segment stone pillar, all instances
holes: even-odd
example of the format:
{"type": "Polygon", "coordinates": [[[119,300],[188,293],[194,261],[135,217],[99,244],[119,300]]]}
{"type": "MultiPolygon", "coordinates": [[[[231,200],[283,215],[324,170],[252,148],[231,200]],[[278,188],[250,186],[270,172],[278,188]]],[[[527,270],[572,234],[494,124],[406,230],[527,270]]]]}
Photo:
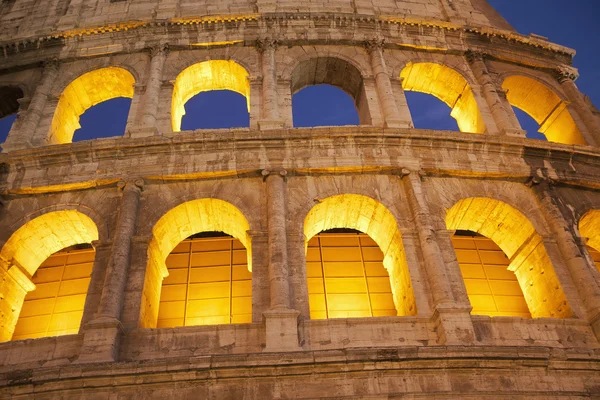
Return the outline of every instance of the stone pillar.
{"type": "Polygon", "coordinates": [[[130,136],[135,137],[151,136],[157,134],[158,130],[156,124],[162,81],[163,70],[168,52],[168,47],[165,43],[151,47],[151,55],[150,68],[145,88],[142,113],[139,126],[130,131],[130,136]]]}
{"type": "Polygon", "coordinates": [[[11,340],[27,293],[34,290],[35,286],[31,280],[31,275],[15,261],[6,263],[4,259],[0,259],[0,292],[2,296],[0,298],[0,312],[3,316],[0,320],[0,342],[5,342],[11,340]]]}
{"type": "Polygon", "coordinates": [[[277,46],[277,42],[271,39],[257,40],[257,48],[261,55],[261,63],[263,79],[262,80],[262,118],[258,123],[259,129],[263,130],[283,128],[284,124],[280,117],[277,87],[276,68],[275,54],[277,46]]]}
{"type": "Polygon", "coordinates": [[[596,146],[600,145],[600,121],[599,121],[585,102],[581,93],[577,87],[574,81],[577,77],[574,73],[567,71],[559,71],[557,74],[559,82],[564,91],[576,112],[578,114],[586,128],[586,132],[582,131],[582,133],[589,145],[596,146]]]}
{"type": "Polygon", "coordinates": [[[505,107],[501,97],[504,93],[500,94],[501,89],[496,88],[487,68],[485,61],[485,53],[468,52],[467,59],[478,83],[481,85],[482,91],[485,101],[489,108],[499,132],[488,132],[524,137],[525,133],[519,125],[515,125],[516,117],[512,119],[508,112],[512,113],[512,109],[508,111],[505,107]]]}
{"type": "Polygon", "coordinates": [[[412,121],[403,121],[396,103],[394,96],[394,92],[391,84],[383,54],[383,40],[375,39],[367,42],[366,46],[370,56],[372,69],[375,79],[379,101],[382,111],[384,123],[384,127],[399,128],[407,128],[411,126],[412,121]]]}
{"type": "Polygon", "coordinates": [[[549,226],[552,233],[555,237],[558,248],[565,263],[576,288],[578,289],[579,297],[582,303],[588,320],[592,326],[598,340],[600,340],[600,288],[595,279],[591,269],[596,267],[588,264],[587,258],[582,255],[578,247],[572,234],[568,228],[571,224],[566,221],[560,209],[553,198],[553,188],[548,181],[532,186],[532,189],[536,195],[541,206],[540,208],[549,226]]]}
{"type": "Polygon", "coordinates": [[[117,361],[119,342],[122,327],[120,320],[130,260],[131,240],[135,231],[140,195],[143,185],[142,179],[134,182],[122,182],[120,186],[123,191],[110,259],[106,274],[97,314],[94,319],[83,327],[84,339],[82,350],[78,362],[96,362],[117,361]]]}
{"type": "Polygon", "coordinates": [[[299,350],[298,337],[298,320],[299,312],[290,308],[290,296],[287,245],[287,228],[286,223],[287,211],[286,190],[285,186],[287,171],[280,169],[273,170],[263,170],[262,174],[266,183],[268,239],[270,302],[270,309],[264,313],[266,329],[266,344],[265,351],[292,351],[299,350]]]}
{"type": "Polygon", "coordinates": [[[45,62],[41,79],[32,96],[25,117],[18,130],[11,130],[11,134],[2,146],[5,152],[43,145],[47,144],[45,136],[47,132],[41,135],[36,135],[37,128],[52,90],[53,85],[57,78],[59,69],[59,63],[56,59],[45,62]]]}
{"type": "Polygon", "coordinates": [[[474,339],[474,333],[470,313],[471,307],[462,305],[454,299],[449,281],[449,275],[447,271],[447,267],[438,244],[421,180],[421,176],[418,172],[402,170],[403,181],[410,209],[414,219],[424,260],[425,267],[434,304],[434,311],[433,320],[438,328],[439,340],[440,344],[446,344],[451,345],[472,343],[474,339]]]}

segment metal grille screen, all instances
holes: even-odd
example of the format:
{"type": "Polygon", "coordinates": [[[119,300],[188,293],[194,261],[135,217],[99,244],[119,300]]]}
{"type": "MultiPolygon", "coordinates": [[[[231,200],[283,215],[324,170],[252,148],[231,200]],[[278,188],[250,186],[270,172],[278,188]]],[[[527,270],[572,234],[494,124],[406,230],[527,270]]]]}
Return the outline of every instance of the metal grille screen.
{"type": "Polygon", "coordinates": [[[252,319],[252,275],[248,270],[246,250],[239,240],[231,237],[212,237],[183,240],[166,259],[169,276],[165,278],[162,286],[157,327],[165,327],[243,323],[249,323],[252,319]]]}
{"type": "Polygon", "coordinates": [[[308,243],[307,256],[307,276],[311,319],[343,318],[352,317],[385,316],[393,316],[397,315],[392,296],[389,276],[382,263],[383,255],[377,244],[367,234],[345,233],[320,233],[312,238],[308,243]]]}

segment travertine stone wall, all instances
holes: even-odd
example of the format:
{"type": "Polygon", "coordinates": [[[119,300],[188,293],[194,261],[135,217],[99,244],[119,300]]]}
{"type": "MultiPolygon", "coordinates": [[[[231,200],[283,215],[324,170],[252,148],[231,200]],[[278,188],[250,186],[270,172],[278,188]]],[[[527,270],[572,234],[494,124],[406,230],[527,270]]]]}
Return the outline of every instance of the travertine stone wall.
{"type": "Polygon", "coordinates": [[[225,1],[55,0],[44,6],[29,0],[0,1],[0,115],[18,112],[0,158],[0,397],[117,398],[121,397],[268,398],[428,398],[594,398],[600,396],[600,276],[585,246],[597,244],[600,213],[600,122],[598,114],[574,84],[573,51],[538,37],[518,35],[484,0],[352,0],[299,2],[286,0],[225,1]],[[204,230],[222,230],[238,238],[247,247],[252,274],[252,324],[155,328],[164,269],[164,258],[181,239],[204,230]],[[381,246],[392,281],[398,317],[311,320],[306,275],[306,242],[321,229],[354,227],[367,233],[381,246]],[[93,226],[98,231],[79,240],[93,243],[96,255],[79,335],[10,341],[21,298],[31,289],[31,278],[43,253],[42,238],[61,244],[93,226]],[[455,229],[471,229],[490,237],[509,255],[534,318],[470,316],[471,306],[451,238],[455,229]],[[177,125],[184,100],[202,90],[232,89],[247,97],[251,125],[244,129],[180,131],[177,125]],[[360,126],[294,129],[291,96],[308,85],[323,83],[339,86],[355,99],[360,126]],[[69,135],[86,107],[116,95],[133,96],[125,132],[114,132],[114,137],[70,144],[69,135]],[[448,103],[464,132],[414,130],[405,90],[428,92],[448,103]],[[538,95],[547,100],[538,120],[554,129],[550,143],[526,139],[511,107],[534,103],[538,95]],[[101,72],[120,70],[126,78],[101,72]],[[40,224],[58,215],[53,226],[40,224]],[[195,82],[195,75],[212,77],[195,82]]]}

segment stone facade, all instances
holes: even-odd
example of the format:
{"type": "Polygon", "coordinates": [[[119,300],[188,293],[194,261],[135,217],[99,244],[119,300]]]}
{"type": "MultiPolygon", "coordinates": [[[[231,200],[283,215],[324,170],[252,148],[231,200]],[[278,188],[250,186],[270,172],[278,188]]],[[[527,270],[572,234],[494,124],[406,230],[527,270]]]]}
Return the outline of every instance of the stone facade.
{"type": "Polygon", "coordinates": [[[288,0],[166,1],[55,0],[43,7],[31,0],[0,0],[0,116],[19,113],[0,155],[0,339],[0,395],[4,398],[208,398],[212,399],[413,398],[600,398],[600,275],[585,244],[599,241],[600,116],[573,83],[578,73],[570,66],[574,51],[540,37],[518,35],[484,0],[345,0],[297,3],[288,0]],[[239,239],[247,247],[252,273],[252,324],[155,328],[165,257],[177,242],[196,232],[222,230],[239,239]],[[399,316],[310,320],[306,267],[306,233],[340,227],[358,229],[372,236],[384,253],[399,316]],[[96,252],[79,334],[10,341],[25,293],[33,290],[31,278],[43,259],[59,249],[90,240],[96,252]],[[470,229],[493,239],[509,257],[534,318],[474,316],[451,238],[456,229],[470,229]],[[250,129],[178,131],[181,112],[176,99],[213,89],[232,89],[248,97],[250,129]],[[294,129],[290,98],[303,87],[321,82],[341,87],[355,99],[360,126],[294,129]],[[126,132],[122,137],[70,143],[80,115],[93,104],[118,96],[132,97],[126,132]],[[414,130],[404,91],[413,90],[435,95],[450,106],[462,132],[414,130]],[[520,106],[537,120],[550,142],[526,139],[510,105],[520,106]],[[200,72],[210,71],[212,79],[193,81],[200,72]]]}

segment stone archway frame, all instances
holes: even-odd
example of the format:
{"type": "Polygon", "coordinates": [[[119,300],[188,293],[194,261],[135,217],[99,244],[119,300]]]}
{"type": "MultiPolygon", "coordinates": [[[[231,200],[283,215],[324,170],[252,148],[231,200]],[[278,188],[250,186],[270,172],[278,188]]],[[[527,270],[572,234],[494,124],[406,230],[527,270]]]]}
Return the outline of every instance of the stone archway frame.
{"type": "Polygon", "coordinates": [[[217,231],[226,233],[239,240],[246,247],[248,268],[252,272],[252,253],[251,238],[249,234],[250,226],[246,218],[239,209],[232,204],[223,200],[212,198],[204,198],[185,202],[171,209],[158,220],[152,230],[152,237],[148,249],[148,259],[142,295],[142,306],[140,319],[142,327],[156,327],[162,283],[163,279],[169,275],[165,264],[166,258],[179,243],[190,236],[202,232],[217,231]]]}
{"type": "Polygon", "coordinates": [[[76,130],[80,128],[79,120],[82,114],[90,108],[105,101],[120,97],[133,98],[135,79],[132,73],[125,68],[117,67],[104,67],[84,73],[69,83],[65,88],[60,96],[52,121],[50,131],[49,143],[56,144],[71,143],[76,130]]]}
{"type": "Polygon", "coordinates": [[[544,246],[543,238],[536,231],[533,225],[521,212],[504,202],[492,198],[474,197],[460,200],[447,211],[446,218],[447,230],[467,230],[476,232],[494,241],[510,259],[509,269],[515,273],[531,314],[533,318],[567,318],[572,316],[572,311],[544,246]]]}
{"type": "Polygon", "coordinates": [[[78,244],[89,243],[99,239],[99,233],[96,224],[90,217],[76,210],[66,209],[46,213],[28,221],[13,233],[0,251],[0,273],[2,277],[0,289],[4,296],[0,301],[0,309],[3,314],[2,323],[0,330],[0,342],[10,340],[14,331],[26,294],[36,288],[30,279],[41,264],[54,253],[65,248],[78,244]]]}
{"type": "Polygon", "coordinates": [[[567,107],[568,103],[546,84],[537,79],[519,74],[506,76],[502,83],[502,89],[506,91],[507,100],[513,106],[523,111],[529,115],[540,125],[539,132],[545,135],[548,141],[566,144],[587,144],[567,107]]]}
{"type": "Polygon", "coordinates": [[[472,90],[466,78],[454,69],[446,65],[434,62],[408,62],[400,74],[403,90],[408,91],[414,91],[429,94],[441,100],[451,108],[451,116],[456,119],[460,132],[485,133],[487,129],[472,90]]]}
{"type": "Polygon", "coordinates": [[[389,275],[394,303],[399,316],[417,315],[415,298],[401,236],[396,220],[391,212],[381,203],[369,197],[356,194],[342,194],[329,197],[322,200],[309,211],[304,221],[305,250],[311,238],[322,231],[337,228],[345,228],[354,229],[367,234],[377,243],[384,255],[383,264],[389,275]]]}
{"type": "Polygon", "coordinates": [[[248,71],[238,63],[232,60],[210,60],[194,64],[184,69],[177,77],[175,81],[171,106],[171,120],[173,132],[180,132],[182,119],[185,114],[185,104],[193,97],[202,92],[217,90],[229,90],[243,95],[247,101],[248,113],[250,110],[250,84],[248,71]]]}

